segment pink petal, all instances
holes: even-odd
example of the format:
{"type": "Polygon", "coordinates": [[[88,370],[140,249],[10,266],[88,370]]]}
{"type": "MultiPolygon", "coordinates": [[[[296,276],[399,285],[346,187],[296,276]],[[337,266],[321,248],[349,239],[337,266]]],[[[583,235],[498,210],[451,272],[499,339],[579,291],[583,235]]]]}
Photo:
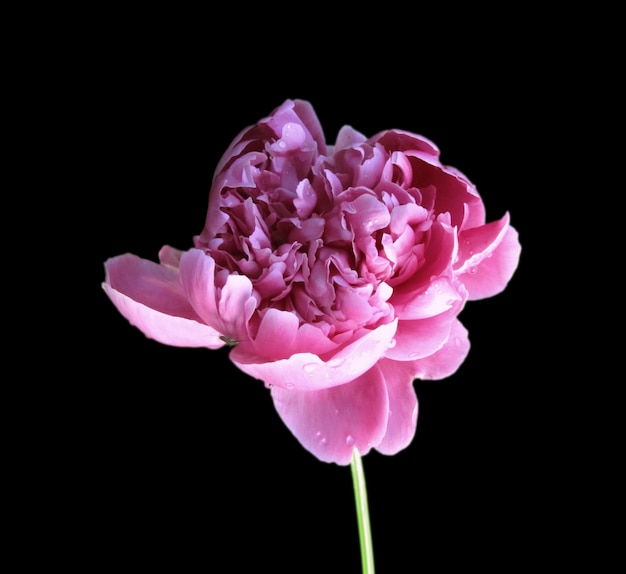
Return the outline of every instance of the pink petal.
{"type": "Polygon", "coordinates": [[[272,386],[303,391],[313,391],[345,384],[353,380],[371,368],[389,347],[396,331],[397,322],[393,321],[370,332],[342,348],[336,353],[323,359],[310,352],[297,353],[285,359],[270,361],[254,352],[253,347],[249,344],[241,344],[234,347],[230,354],[231,360],[244,372],[262,381],[268,386],[272,386]]]}
{"type": "Polygon", "coordinates": [[[173,316],[178,316],[202,322],[191,306],[180,283],[178,271],[174,267],[161,265],[152,261],[146,260],[132,254],[126,254],[108,259],[105,263],[105,282],[114,290],[119,292],[134,301],[161,313],[173,316]]]}
{"type": "Polygon", "coordinates": [[[256,300],[252,294],[252,285],[249,279],[242,275],[229,275],[224,286],[219,290],[215,288],[214,277],[215,262],[211,257],[199,249],[192,249],[182,254],[180,261],[180,270],[181,282],[189,301],[200,317],[209,325],[222,334],[236,341],[248,339],[247,328],[247,323],[256,307],[256,300]]]}
{"type": "Polygon", "coordinates": [[[327,149],[326,142],[322,126],[316,113],[311,103],[305,100],[296,99],[294,102],[294,111],[308,130],[317,145],[318,153],[323,154],[327,154],[327,149]]]}
{"type": "Polygon", "coordinates": [[[403,130],[395,129],[380,132],[369,139],[369,143],[380,142],[388,151],[407,151],[418,152],[414,155],[421,153],[430,158],[437,159],[440,153],[439,149],[434,142],[423,136],[403,130]]]}
{"type": "Polygon", "coordinates": [[[341,150],[363,142],[366,140],[366,136],[352,128],[350,125],[344,125],[339,130],[333,150],[335,153],[341,150]]]}
{"type": "Polygon", "coordinates": [[[503,291],[510,280],[518,265],[521,252],[521,247],[516,229],[509,225],[509,217],[507,213],[502,219],[478,228],[463,231],[459,238],[460,251],[459,258],[461,265],[456,271],[457,275],[467,288],[470,300],[477,300],[493,296],[503,291]]]}
{"type": "Polygon", "coordinates": [[[427,380],[439,380],[450,376],[455,373],[464,361],[469,352],[470,346],[467,329],[456,318],[452,323],[449,337],[443,346],[437,351],[431,355],[416,361],[411,365],[416,378],[427,380]]]}
{"type": "Polygon", "coordinates": [[[411,320],[429,318],[440,314],[462,303],[464,296],[453,285],[449,278],[443,277],[435,278],[425,289],[416,290],[412,292],[405,291],[393,295],[391,301],[397,316],[402,320],[408,319],[411,320]]]}
{"type": "Polygon", "coordinates": [[[431,355],[442,347],[450,335],[451,324],[458,311],[454,309],[433,317],[417,320],[405,320],[399,321],[395,338],[396,344],[385,352],[385,357],[400,361],[414,361],[431,355]]]}
{"type": "Polygon", "coordinates": [[[379,367],[374,367],[351,382],[328,389],[311,392],[288,390],[276,387],[272,388],[272,396],[278,413],[286,425],[302,445],[321,461],[346,465],[350,463],[355,447],[361,455],[367,454],[373,446],[378,445],[385,432],[389,407],[385,382],[379,367]]]}
{"type": "Polygon", "coordinates": [[[254,342],[255,351],[269,360],[284,359],[291,355],[298,329],[299,323],[297,316],[293,313],[276,309],[269,308],[265,313],[260,323],[254,342]]]}
{"type": "Polygon", "coordinates": [[[336,342],[330,339],[319,329],[307,323],[300,325],[297,316],[291,312],[271,308],[266,310],[262,317],[254,340],[248,343],[254,350],[253,352],[267,361],[273,361],[287,358],[294,354],[305,353],[320,355],[330,352],[340,345],[336,342]]]}
{"type": "Polygon", "coordinates": [[[204,347],[216,349],[224,345],[218,332],[203,323],[188,302],[179,283],[177,271],[170,267],[165,267],[130,254],[126,254],[109,259],[105,262],[106,278],[102,285],[104,291],[121,314],[148,337],[167,345],[183,347],[204,347]]]}
{"type": "Polygon", "coordinates": [[[382,440],[375,448],[380,452],[387,455],[392,455],[407,447],[411,442],[414,436],[417,423],[418,411],[418,402],[413,383],[415,378],[414,369],[412,363],[394,361],[387,359],[382,359],[378,364],[385,379],[389,400],[389,415],[386,432],[382,440]]]}
{"type": "Polygon", "coordinates": [[[425,254],[425,263],[414,275],[407,278],[404,282],[394,286],[393,303],[399,313],[404,313],[403,306],[408,305],[415,296],[415,292],[421,288],[426,288],[431,282],[433,277],[438,277],[442,275],[449,275],[453,259],[456,253],[457,246],[456,230],[442,220],[434,223],[431,229],[425,254]]]}

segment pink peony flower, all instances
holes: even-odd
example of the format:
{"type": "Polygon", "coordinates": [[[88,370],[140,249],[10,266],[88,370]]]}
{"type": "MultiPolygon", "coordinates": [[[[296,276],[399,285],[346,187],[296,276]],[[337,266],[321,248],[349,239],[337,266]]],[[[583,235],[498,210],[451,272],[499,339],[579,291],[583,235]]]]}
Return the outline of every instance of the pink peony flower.
{"type": "Polygon", "coordinates": [[[218,163],[210,192],[206,225],[186,252],[163,246],[157,264],[127,253],[107,260],[104,290],[121,313],[147,336],[167,345],[211,348],[231,344],[230,359],[245,373],[264,382],[284,423],[306,449],[322,461],[349,465],[354,447],[363,455],[373,448],[384,454],[395,454],[412,442],[419,408],[412,380],[446,378],[457,370],[469,352],[468,333],[457,317],[467,301],[493,296],[504,289],[518,265],[521,247],[508,215],[486,224],[484,205],[475,187],[462,173],[439,162],[439,149],[425,137],[400,130],[387,130],[368,138],[346,125],[339,131],[335,146],[328,146],[313,107],[303,100],[287,100],[267,117],[240,132],[218,163]]]}

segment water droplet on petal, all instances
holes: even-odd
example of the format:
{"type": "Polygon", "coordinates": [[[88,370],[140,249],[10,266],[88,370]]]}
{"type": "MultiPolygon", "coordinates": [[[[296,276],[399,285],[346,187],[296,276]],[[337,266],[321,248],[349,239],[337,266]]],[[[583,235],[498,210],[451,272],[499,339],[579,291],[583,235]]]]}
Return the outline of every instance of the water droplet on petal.
{"type": "Polygon", "coordinates": [[[317,364],[315,363],[308,363],[303,366],[303,368],[304,372],[310,375],[317,369],[317,364]]]}
{"type": "Polygon", "coordinates": [[[292,383],[286,383],[285,387],[290,390],[294,388],[294,384],[292,383]]]}
{"type": "Polygon", "coordinates": [[[353,436],[349,434],[346,437],[345,441],[347,446],[352,446],[355,444],[355,440],[353,436]]]}
{"type": "Polygon", "coordinates": [[[345,359],[343,358],[333,358],[335,359],[331,359],[328,363],[328,366],[332,368],[337,368],[341,366],[345,361],[345,359]]]}
{"type": "Polygon", "coordinates": [[[474,274],[477,272],[477,267],[474,266],[469,269],[469,273],[474,274]]]}
{"type": "Polygon", "coordinates": [[[396,346],[397,342],[395,338],[391,339],[389,344],[389,348],[394,348],[396,346]]]}
{"type": "Polygon", "coordinates": [[[327,439],[325,438],[323,438],[320,440],[320,444],[323,446],[327,444],[327,439]]]}

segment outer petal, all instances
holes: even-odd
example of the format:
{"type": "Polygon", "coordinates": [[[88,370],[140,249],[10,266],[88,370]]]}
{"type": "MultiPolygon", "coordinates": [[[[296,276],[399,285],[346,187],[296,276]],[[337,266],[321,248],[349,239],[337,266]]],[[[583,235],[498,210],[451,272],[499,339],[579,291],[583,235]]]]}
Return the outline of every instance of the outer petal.
{"type": "Polygon", "coordinates": [[[462,307],[462,301],[459,301],[449,310],[436,316],[419,320],[400,320],[395,338],[396,344],[384,353],[387,358],[400,361],[413,361],[427,357],[438,351],[449,338],[452,324],[462,307]]]}
{"type": "Polygon", "coordinates": [[[412,363],[394,361],[387,359],[383,359],[377,364],[384,376],[387,387],[389,402],[389,416],[385,435],[382,440],[375,448],[383,454],[392,455],[405,448],[410,444],[414,436],[417,423],[418,411],[418,402],[413,383],[415,376],[412,363]]]}
{"type": "Polygon", "coordinates": [[[391,300],[397,316],[402,320],[413,320],[429,318],[440,314],[454,307],[457,308],[464,303],[464,294],[459,292],[448,277],[439,277],[431,280],[426,288],[417,289],[412,293],[405,290],[394,294],[391,300]]]}
{"type": "Polygon", "coordinates": [[[301,444],[319,459],[325,462],[334,462],[340,465],[348,465],[352,457],[353,449],[357,448],[361,455],[367,454],[372,447],[379,444],[385,433],[389,408],[385,381],[379,368],[375,366],[352,382],[331,388],[313,392],[303,392],[272,387],[272,395],[276,409],[284,422],[301,444]]]}
{"type": "Polygon", "coordinates": [[[452,323],[449,337],[443,346],[436,352],[431,355],[419,360],[413,362],[411,367],[415,378],[426,380],[439,380],[448,377],[455,373],[464,361],[469,352],[470,344],[468,337],[468,331],[457,318],[452,323]]]}
{"type": "Polygon", "coordinates": [[[217,331],[203,323],[187,300],[178,279],[178,271],[171,267],[166,267],[130,254],[125,254],[106,260],[105,265],[106,277],[102,287],[119,312],[134,326],[143,332],[146,336],[164,344],[183,347],[204,347],[216,349],[224,345],[217,331]]]}
{"type": "Polygon", "coordinates": [[[477,300],[493,296],[503,291],[510,280],[518,265],[521,252],[521,247],[516,229],[508,225],[509,217],[507,213],[502,219],[478,228],[465,231],[460,235],[459,242],[461,248],[470,249],[471,254],[466,251],[465,255],[460,249],[460,259],[463,263],[456,271],[460,280],[464,283],[468,290],[470,300],[477,300]]]}
{"type": "Polygon", "coordinates": [[[338,352],[324,359],[310,352],[296,353],[288,358],[269,362],[254,352],[250,344],[241,344],[234,347],[230,353],[231,360],[244,372],[265,382],[266,385],[303,391],[313,391],[345,384],[355,379],[373,367],[390,345],[396,331],[397,321],[383,325],[345,346],[338,352]]]}

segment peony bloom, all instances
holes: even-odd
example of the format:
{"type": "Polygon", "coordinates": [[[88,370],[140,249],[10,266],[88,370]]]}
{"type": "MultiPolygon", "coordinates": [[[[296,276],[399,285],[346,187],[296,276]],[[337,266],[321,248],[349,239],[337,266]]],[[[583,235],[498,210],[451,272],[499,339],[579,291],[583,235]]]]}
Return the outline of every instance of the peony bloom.
{"type": "Polygon", "coordinates": [[[206,224],[189,249],[182,252],[168,246],[161,248],[158,264],[127,253],[107,260],[104,290],[121,313],[147,336],[167,345],[211,348],[231,344],[230,359],[245,373],[264,382],[270,390],[278,414],[302,445],[322,461],[349,465],[354,447],[363,455],[373,449],[391,455],[406,447],[414,437],[418,408],[413,379],[445,379],[457,370],[469,352],[468,333],[457,317],[467,301],[493,296],[504,289],[518,265],[521,247],[507,212],[500,220],[486,223],[485,207],[475,187],[461,172],[440,163],[438,147],[425,137],[400,130],[386,130],[368,138],[347,125],[340,130],[334,147],[326,144],[318,118],[309,102],[288,99],[267,117],[240,132],[217,165],[210,192],[206,224]]]}

